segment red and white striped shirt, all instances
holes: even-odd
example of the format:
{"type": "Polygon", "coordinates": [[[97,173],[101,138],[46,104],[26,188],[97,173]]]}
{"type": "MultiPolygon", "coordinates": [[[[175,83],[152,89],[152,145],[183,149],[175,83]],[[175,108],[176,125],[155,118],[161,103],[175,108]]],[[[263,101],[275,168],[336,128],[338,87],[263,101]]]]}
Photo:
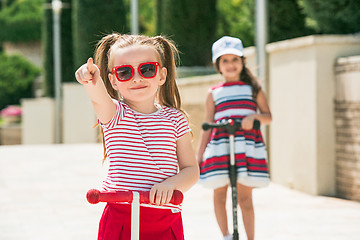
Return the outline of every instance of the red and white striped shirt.
{"type": "MultiPolygon", "coordinates": [[[[176,151],[176,141],[190,131],[188,123],[184,116],[180,111],[164,106],[157,105],[158,109],[155,113],[149,114],[145,114],[134,111],[127,105],[121,101],[113,100],[116,104],[116,112],[112,120],[105,125],[102,124],[104,135],[106,149],[106,153],[109,159],[109,168],[108,175],[103,184],[104,190],[128,190],[149,191],[155,183],[159,183],[172,176],[178,174],[178,163],[176,151]]],[[[173,208],[174,206],[168,206],[173,208]]]]}

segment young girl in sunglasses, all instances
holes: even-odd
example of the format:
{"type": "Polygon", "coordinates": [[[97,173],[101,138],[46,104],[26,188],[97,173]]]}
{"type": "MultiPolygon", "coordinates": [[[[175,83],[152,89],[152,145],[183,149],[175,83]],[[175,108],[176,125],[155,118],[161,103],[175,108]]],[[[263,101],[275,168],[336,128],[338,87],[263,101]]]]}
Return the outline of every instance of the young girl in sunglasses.
{"type": "MultiPolygon", "coordinates": [[[[219,123],[229,118],[241,120],[241,127],[235,133],[235,163],[237,170],[237,184],[238,202],[241,209],[244,226],[248,240],[254,240],[254,211],[252,199],[252,191],[254,187],[266,187],[270,180],[266,161],[267,155],[264,142],[260,130],[252,130],[254,119],[259,120],[262,125],[269,124],[272,119],[270,109],[264,92],[245,64],[242,41],[237,38],[225,36],[215,42],[212,47],[212,60],[216,69],[224,77],[224,81],[212,87],[207,95],[205,121],[219,123]]],[[[197,151],[197,159],[200,165],[200,182],[205,186],[214,189],[214,208],[217,221],[225,240],[230,240],[234,238],[229,234],[226,210],[226,199],[229,182],[229,134],[222,128],[205,131],[201,131],[200,142],[197,151]]]]}
{"type": "MultiPolygon", "coordinates": [[[[196,183],[199,177],[199,170],[192,147],[190,128],[182,110],[179,92],[175,80],[175,74],[176,68],[175,61],[178,56],[177,49],[171,41],[161,36],[149,37],[138,35],[128,35],[112,34],[102,38],[99,42],[95,52],[95,64],[92,57],[75,72],[76,80],[84,86],[93,106],[103,132],[105,153],[110,162],[108,175],[103,184],[104,190],[121,190],[150,191],[150,204],[141,204],[140,233],[140,240],[159,240],[184,239],[181,215],[181,207],[169,203],[174,190],[186,191],[196,183]]],[[[130,205],[125,203],[107,203],[100,221],[98,240],[130,240],[130,205]]]]}

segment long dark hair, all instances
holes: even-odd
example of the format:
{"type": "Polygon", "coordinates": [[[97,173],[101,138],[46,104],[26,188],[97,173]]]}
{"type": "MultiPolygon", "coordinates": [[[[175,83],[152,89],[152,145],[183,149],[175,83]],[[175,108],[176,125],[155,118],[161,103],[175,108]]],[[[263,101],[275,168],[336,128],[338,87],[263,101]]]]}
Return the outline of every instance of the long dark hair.
{"type": "MultiPolygon", "coordinates": [[[[245,57],[241,57],[243,67],[241,72],[240,73],[240,81],[241,81],[251,86],[252,88],[252,93],[255,100],[257,96],[257,95],[261,89],[261,87],[258,82],[257,79],[246,66],[246,59],[245,57]]],[[[215,67],[218,72],[221,73],[219,69],[220,57],[216,59],[215,67]]]]}

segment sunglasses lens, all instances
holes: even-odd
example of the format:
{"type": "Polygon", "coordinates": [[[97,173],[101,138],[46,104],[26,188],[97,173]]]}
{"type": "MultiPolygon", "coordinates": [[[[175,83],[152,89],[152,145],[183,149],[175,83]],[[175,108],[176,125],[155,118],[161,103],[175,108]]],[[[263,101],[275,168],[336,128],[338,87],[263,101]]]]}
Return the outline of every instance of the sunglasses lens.
{"type": "Polygon", "coordinates": [[[132,75],[132,69],[129,67],[121,67],[116,70],[116,74],[119,80],[125,81],[130,79],[132,75]]]}
{"type": "Polygon", "coordinates": [[[148,64],[144,64],[140,67],[140,71],[143,76],[143,77],[147,78],[151,78],[155,76],[156,74],[156,68],[155,64],[150,63],[148,64]]]}

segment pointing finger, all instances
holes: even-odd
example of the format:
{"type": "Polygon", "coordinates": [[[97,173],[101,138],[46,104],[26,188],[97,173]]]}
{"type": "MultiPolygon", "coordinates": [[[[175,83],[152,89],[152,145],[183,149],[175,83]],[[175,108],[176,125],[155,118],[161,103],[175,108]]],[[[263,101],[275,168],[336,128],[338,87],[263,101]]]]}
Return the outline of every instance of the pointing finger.
{"type": "Polygon", "coordinates": [[[92,58],[89,58],[87,62],[87,67],[88,71],[92,74],[94,74],[97,69],[97,68],[94,63],[92,58]]]}
{"type": "Polygon", "coordinates": [[[89,65],[93,64],[93,60],[90,56],[90,58],[88,58],[87,63],[89,65]]]}

